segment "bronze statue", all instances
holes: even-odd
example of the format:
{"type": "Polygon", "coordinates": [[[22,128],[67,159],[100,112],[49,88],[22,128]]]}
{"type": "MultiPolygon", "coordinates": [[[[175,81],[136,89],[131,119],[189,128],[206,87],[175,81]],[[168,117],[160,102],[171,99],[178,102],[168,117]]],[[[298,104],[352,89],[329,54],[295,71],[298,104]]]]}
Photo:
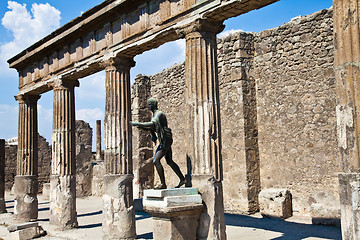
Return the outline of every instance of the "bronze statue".
{"type": "Polygon", "coordinates": [[[176,188],[178,188],[185,184],[186,182],[185,178],[180,169],[178,165],[173,161],[172,156],[172,151],[171,146],[173,142],[172,134],[171,130],[168,126],[167,120],[165,115],[162,111],[158,110],[158,104],[157,100],[153,98],[148,98],[148,108],[153,114],[151,121],[142,123],[138,122],[130,122],[131,125],[142,129],[149,130],[151,134],[153,143],[156,143],[157,139],[159,140],[159,144],[155,153],[153,161],[157,171],[160,178],[161,184],[155,188],[158,189],[166,189],[165,176],[163,167],[160,161],[164,155],[167,163],[179,177],[180,181],[176,188]]]}

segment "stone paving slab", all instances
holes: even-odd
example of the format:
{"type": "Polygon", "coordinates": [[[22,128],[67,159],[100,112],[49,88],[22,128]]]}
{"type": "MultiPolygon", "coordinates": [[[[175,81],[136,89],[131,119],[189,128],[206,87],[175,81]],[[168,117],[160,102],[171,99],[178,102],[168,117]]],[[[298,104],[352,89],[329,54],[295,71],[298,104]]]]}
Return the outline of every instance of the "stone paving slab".
{"type": "MultiPolygon", "coordinates": [[[[341,231],[338,227],[311,225],[311,218],[301,217],[291,217],[285,221],[273,219],[264,218],[259,214],[249,216],[243,215],[236,215],[226,214],[225,216],[228,240],[271,240],[275,239],[288,240],[341,240],[341,231]]],[[[37,239],[46,240],[102,240],[102,230],[101,226],[102,216],[102,199],[99,197],[90,197],[77,199],[77,209],[79,225],[78,229],[63,231],[55,231],[50,228],[48,219],[49,201],[42,201],[42,196],[39,196],[39,225],[43,227],[48,233],[48,235],[37,239]]],[[[136,217],[136,228],[138,239],[153,239],[152,235],[153,227],[152,219],[147,213],[141,212],[137,212],[136,217]]],[[[6,202],[6,206],[9,213],[0,214],[0,239],[10,239],[10,234],[6,227],[14,223],[12,218],[13,206],[13,197],[7,193],[6,202]]]]}

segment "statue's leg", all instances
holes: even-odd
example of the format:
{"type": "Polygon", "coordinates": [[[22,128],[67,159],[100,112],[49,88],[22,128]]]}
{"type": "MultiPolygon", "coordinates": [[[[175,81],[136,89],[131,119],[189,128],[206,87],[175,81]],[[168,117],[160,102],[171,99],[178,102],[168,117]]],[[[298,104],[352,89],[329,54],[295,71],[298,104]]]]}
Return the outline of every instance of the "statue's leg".
{"type": "Polygon", "coordinates": [[[160,149],[160,146],[159,146],[156,151],[153,162],[158,173],[160,179],[161,185],[156,188],[162,189],[166,189],[166,187],[165,176],[163,167],[160,161],[163,156],[164,156],[164,152],[163,149],[160,149]]]}
{"type": "Polygon", "coordinates": [[[167,163],[173,170],[176,173],[180,180],[180,183],[175,187],[179,187],[185,184],[185,178],[180,169],[178,165],[173,161],[172,156],[172,151],[171,147],[166,151],[165,158],[167,163]]]}

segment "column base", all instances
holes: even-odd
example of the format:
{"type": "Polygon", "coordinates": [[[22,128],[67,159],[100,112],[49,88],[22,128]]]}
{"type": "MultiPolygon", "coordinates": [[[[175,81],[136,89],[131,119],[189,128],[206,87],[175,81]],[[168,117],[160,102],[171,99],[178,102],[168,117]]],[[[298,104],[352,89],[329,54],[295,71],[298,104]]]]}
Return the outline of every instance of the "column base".
{"type": "MultiPolygon", "coordinates": [[[[13,217],[16,221],[21,222],[26,222],[32,220],[36,220],[38,217],[38,201],[37,197],[38,187],[38,176],[15,176],[14,189],[15,200],[14,205],[14,213],[13,217]]],[[[4,203],[5,206],[5,200],[4,203]]]]}
{"type": "Polygon", "coordinates": [[[360,239],[360,200],[359,196],[360,190],[360,173],[341,173],[337,176],[339,177],[340,201],[341,215],[341,219],[342,239],[360,239]]]}
{"type": "Polygon", "coordinates": [[[75,228],[78,226],[77,218],[76,205],[76,176],[74,175],[61,176],[57,175],[52,175],[50,181],[50,224],[54,226],[57,229],[61,230],[75,228]]]}
{"type": "Polygon", "coordinates": [[[103,226],[104,235],[103,240],[117,239],[136,239],[135,212],[133,205],[132,187],[133,175],[131,174],[122,175],[118,174],[116,175],[105,175],[103,183],[103,214],[104,218],[102,228],[103,226]]]}
{"type": "Polygon", "coordinates": [[[192,186],[198,188],[202,198],[204,204],[204,208],[200,216],[199,222],[199,226],[197,234],[197,239],[214,239],[221,240],[226,239],[226,230],[224,214],[223,191],[222,182],[217,180],[211,175],[192,175],[192,186]]]}

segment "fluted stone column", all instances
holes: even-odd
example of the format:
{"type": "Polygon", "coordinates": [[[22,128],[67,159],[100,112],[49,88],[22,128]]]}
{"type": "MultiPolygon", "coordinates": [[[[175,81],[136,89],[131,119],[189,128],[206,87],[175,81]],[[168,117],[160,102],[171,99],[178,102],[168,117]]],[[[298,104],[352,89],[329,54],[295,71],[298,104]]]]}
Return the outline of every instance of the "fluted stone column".
{"type": "Polygon", "coordinates": [[[360,202],[359,198],[360,188],[360,176],[359,172],[360,168],[360,90],[360,26],[359,22],[360,16],[359,12],[360,0],[333,0],[334,14],[335,51],[334,53],[335,59],[335,71],[337,94],[337,104],[336,108],[337,120],[337,135],[340,153],[340,159],[343,173],[339,174],[341,212],[341,219],[342,235],[343,239],[360,239],[360,202]]]}
{"type": "Polygon", "coordinates": [[[102,159],[101,156],[101,120],[97,120],[96,123],[96,158],[97,160],[101,160],[102,159]]]}
{"type": "Polygon", "coordinates": [[[76,198],[76,162],[75,155],[76,151],[75,142],[75,107],[74,88],[80,85],[77,80],[57,80],[54,84],[53,89],[54,93],[53,108],[53,123],[52,146],[52,158],[50,188],[50,223],[60,229],[65,229],[77,227],[76,198]]]}
{"type": "Polygon", "coordinates": [[[38,201],[37,197],[38,187],[38,134],[37,111],[37,102],[40,96],[36,95],[20,95],[15,97],[19,104],[18,148],[17,161],[17,173],[14,184],[15,201],[14,208],[14,219],[18,221],[29,221],[38,217],[38,201]]]}
{"type": "Polygon", "coordinates": [[[184,30],[186,42],[185,76],[186,90],[185,95],[189,113],[188,120],[189,132],[187,138],[187,158],[191,163],[193,172],[192,177],[192,185],[199,188],[201,194],[206,205],[204,212],[200,218],[200,222],[198,234],[198,239],[226,239],[224,215],[222,184],[223,174],[221,152],[221,131],[220,116],[219,89],[217,65],[217,47],[216,34],[224,28],[221,23],[208,22],[204,20],[199,20],[184,30]]]}
{"type": "Polygon", "coordinates": [[[106,102],[105,111],[104,134],[106,176],[104,176],[103,196],[104,212],[103,231],[104,229],[104,239],[136,239],[135,220],[135,211],[133,205],[133,196],[132,183],[133,177],[132,154],[132,134],[130,122],[131,118],[130,72],[130,68],[134,66],[135,62],[130,58],[124,57],[117,57],[106,62],[106,84],[105,82],[106,92],[105,100],[106,102]]]}
{"type": "Polygon", "coordinates": [[[0,213],[6,213],[5,196],[5,141],[4,139],[0,139],[0,213]]]}

